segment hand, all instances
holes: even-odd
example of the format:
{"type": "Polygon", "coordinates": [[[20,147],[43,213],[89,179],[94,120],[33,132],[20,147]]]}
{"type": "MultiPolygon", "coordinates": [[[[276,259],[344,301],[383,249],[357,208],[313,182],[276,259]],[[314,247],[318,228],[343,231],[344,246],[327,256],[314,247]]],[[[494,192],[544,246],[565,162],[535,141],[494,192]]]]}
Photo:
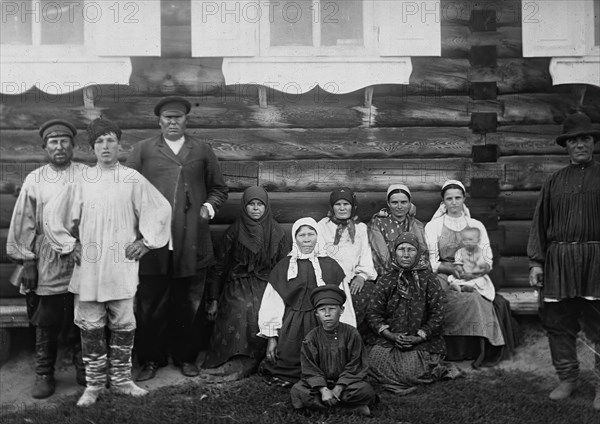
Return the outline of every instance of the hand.
{"type": "Polygon", "coordinates": [[[466,279],[465,275],[466,275],[464,268],[462,265],[455,265],[454,268],[452,275],[459,279],[466,279]]]}
{"type": "Polygon", "coordinates": [[[458,283],[453,282],[455,283],[451,283],[449,288],[450,290],[454,290],[458,292],[462,292],[461,287],[458,283]]]}
{"type": "Polygon", "coordinates": [[[76,265],[81,265],[82,250],[82,246],[80,242],[76,242],[73,251],[72,250],[73,259],[76,265]]]}
{"type": "Polygon", "coordinates": [[[144,245],[142,240],[137,240],[132,243],[126,246],[125,251],[125,255],[128,260],[138,261],[150,250],[144,245]]]}
{"type": "Polygon", "coordinates": [[[266,353],[266,357],[269,362],[274,363],[276,362],[278,356],[277,353],[277,344],[278,342],[276,337],[270,337],[268,340],[267,350],[266,353]]]}
{"type": "Polygon", "coordinates": [[[423,342],[423,338],[417,335],[400,335],[400,344],[402,345],[398,346],[405,349],[409,349],[414,346],[423,342]]]}
{"type": "Polygon", "coordinates": [[[453,275],[456,279],[461,279],[461,277],[457,270],[455,265],[451,263],[445,263],[443,262],[439,264],[438,273],[446,274],[449,275],[453,275]]]}
{"type": "Polygon", "coordinates": [[[25,261],[23,265],[24,267],[21,279],[21,283],[24,290],[34,290],[37,288],[38,278],[37,266],[36,262],[32,260],[27,260],[29,261],[25,261]]]}
{"type": "Polygon", "coordinates": [[[207,309],[207,313],[209,321],[215,321],[217,314],[218,306],[218,302],[216,299],[212,299],[214,300],[209,301],[209,305],[207,309]]]}
{"type": "Polygon", "coordinates": [[[362,276],[356,275],[352,280],[350,286],[350,291],[352,295],[356,294],[360,292],[364,286],[365,282],[365,280],[362,276]]]}
{"type": "Polygon", "coordinates": [[[338,402],[338,398],[337,400],[334,392],[326,387],[325,387],[321,389],[321,399],[324,404],[331,407],[335,406],[338,402]]]}
{"type": "Polygon", "coordinates": [[[529,277],[529,282],[530,286],[539,288],[543,287],[543,277],[544,273],[542,267],[537,266],[533,266],[530,270],[529,277]]]}
{"type": "Polygon", "coordinates": [[[210,214],[208,209],[207,206],[203,205],[202,206],[200,210],[200,218],[204,220],[209,221],[210,219],[210,214]]]}
{"type": "Polygon", "coordinates": [[[332,390],[333,393],[337,400],[340,401],[341,399],[341,395],[344,390],[345,387],[343,385],[337,384],[336,384],[332,390]]]}

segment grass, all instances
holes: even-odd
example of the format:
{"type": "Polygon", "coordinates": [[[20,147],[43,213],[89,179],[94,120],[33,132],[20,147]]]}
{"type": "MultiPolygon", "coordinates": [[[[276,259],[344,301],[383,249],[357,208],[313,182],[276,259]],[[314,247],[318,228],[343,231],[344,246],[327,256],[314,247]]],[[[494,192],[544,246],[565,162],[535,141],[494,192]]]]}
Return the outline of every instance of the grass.
{"type": "Polygon", "coordinates": [[[600,423],[600,413],[590,407],[594,396],[591,374],[583,374],[579,387],[572,397],[562,402],[553,402],[547,399],[548,392],[554,383],[533,374],[513,371],[489,370],[470,374],[464,378],[422,386],[414,393],[402,398],[388,393],[381,393],[381,402],[373,408],[373,417],[367,418],[345,415],[339,412],[325,413],[298,413],[292,410],[288,390],[266,385],[256,376],[237,382],[220,385],[199,383],[159,389],[152,392],[147,397],[136,399],[109,394],[104,395],[96,405],[86,409],[75,407],[76,397],[65,397],[45,407],[30,407],[15,411],[0,411],[0,421],[4,424],[15,423],[38,424],[45,423],[101,424],[142,423],[146,424],[183,423],[231,424],[242,423],[289,424],[300,423],[339,424],[366,423],[380,424],[477,423],[488,424],[503,423],[542,423],[547,424],[600,423]]]}

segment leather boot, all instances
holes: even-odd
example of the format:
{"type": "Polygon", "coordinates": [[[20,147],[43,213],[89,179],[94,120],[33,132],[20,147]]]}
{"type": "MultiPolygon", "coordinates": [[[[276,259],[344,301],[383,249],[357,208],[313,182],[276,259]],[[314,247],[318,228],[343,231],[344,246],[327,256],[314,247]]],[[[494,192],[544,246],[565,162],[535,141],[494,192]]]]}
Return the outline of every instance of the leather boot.
{"type": "Polygon", "coordinates": [[[575,389],[576,383],[572,381],[566,381],[562,380],[559,384],[550,394],[549,397],[552,400],[560,400],[568,398],[572,393],[575,389]]]}
{"type": "Polygon", "coordinates": [[[132,366],[132,352],[135,330],[129,331],[112,331],[110,340],[109,371],[110,383],[112,391],[119,393],[137,397],[146,395],[149,392],[133,383],[131,374],[132,366]]]}
{"type": "Polygon", "coordinates": [[[39,399],[47,398],[52,395],[55,391],[54,368],[57,356],[57,352],[59,327],[38,327],[36,329],[36,380],[32,392],[32,397],[39,399]]]}
{"type": "Polygon", "coordinates": [[[83,361],[85,365],[86,381],[86,389],[78,401],[77,406],[83,407],[91,405],[96,402],[98,397],[104,389],[106,384],[107,358],[107,351],[104,328],[88,330],[81,329],[81,334],[83,361]]]}

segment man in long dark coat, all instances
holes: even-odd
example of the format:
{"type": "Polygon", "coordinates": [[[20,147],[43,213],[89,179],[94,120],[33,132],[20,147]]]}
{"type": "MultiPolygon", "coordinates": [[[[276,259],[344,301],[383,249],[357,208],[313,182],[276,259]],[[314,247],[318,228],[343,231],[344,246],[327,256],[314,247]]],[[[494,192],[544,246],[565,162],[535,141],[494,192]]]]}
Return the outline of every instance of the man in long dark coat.
{"type": "MultiPolygon", "coordinates": [[[[581,321],[587,335],[596,346],[600,346],[600,220],[597,215],[600,208],[600,163],[593,159],[594,146],[600,137],[600,130],[594,128],[589,118],[580,112],[567,117],[563,125],[563,133],[555,141],[566,149],[570,158],[570,164],[550,177],[542,188],[532,222],[528,245],[528,255],[530,259],[530,285],[541,288],[542,303],[541,314],[542,323],[548,334],[551,355],[560,383],[548,396],[553,400],[568,398],[575,389],[579,370],[576,343],[581,321]]],[[[593,407],[600,411],[600,355],[596,347],[590,346],[595,355],[596,391],[593,407]]]]}
{"type": "Polygon", "coordinates": [[[181,367],[183,375],[196,376],[199,372],[195,362],[199,352],[199,331],[195,323],[204,292],[207,267],[214,263],[213,249],[209,229],[209,221],[228,198],[228,192],[217,159],[211,147],[203,141],[185,134],[187,119],[191,106],[188,101],[180,97],[166,97],[156,105],[154,112],[159,118],[161,134],[139,142],[130,155],[127,165],[142,173],[169,201],[173,207],[172,222],[172,238],[167,247],[151,251],[140,260],[140,283],[137,294],[136,315],[138,327],[136,338],[136,353],[142,369],[136,381],[148,380],[155,376],[157,368],[168,363],[169,349],[175,365],[181,367]]]}

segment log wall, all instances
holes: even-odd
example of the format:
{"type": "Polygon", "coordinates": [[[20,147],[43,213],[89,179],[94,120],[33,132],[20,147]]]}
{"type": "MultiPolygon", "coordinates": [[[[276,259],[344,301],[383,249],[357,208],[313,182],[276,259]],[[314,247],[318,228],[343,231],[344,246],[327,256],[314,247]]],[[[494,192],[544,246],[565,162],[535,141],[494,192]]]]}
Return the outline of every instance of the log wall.
{"type": "MultiPolygon", "coordinates": [[[[191,58],[189,1],[162,0],[162,58],[134,58],[130,86],[96,86],[88,90],[53,96],[34,90],[19,96],[1,96],[0,123],[0,243],[0,280],[9,272],[4,244],[16,194],[26,174],[46,161],[36,129],[49,118],[66,118],[82,130],[93,119],[101,115],[117,122],[124,130],[120,160],[125,160],[135,143],[158,132],[157,120],[151,110],[161,96],[176,94],[187,96],[194,105],[189,118],[189,133],[208,141],[218,155],[232,195],[212,224],[216,239],[235,218],[243,189],[251,185],[263,185],[271,194],[275,216],[287,227],[300,216],[323,217],[328,209],[328,191],[344,184],[358,191],[360,218],[366,221],[385,204],[385,190],[390,183],[406,182],[413,191],[418,218],[427,223],[439,203],[438,189],[447,178],[461,179],[472,191],[468,201],[473,216],[487,224],[496,256],[495,284],[506,289],[527,287],[526,245],[528,230],[540,186],[549,175],[567,164],[566,152],[553,141],[565,116],[576,108],[586,112],[600,128],[600,88],[588,86],[582,98],[582,87],[553,85],[548,69],[550,58],[522,58],[520,0],[492,0],[456,2],[441,0],[442,57],[415,57],[409,86],[383,85],[373,87],[372,105],[365,107],[363,90],[340,96],[317,89],[301,95],[267,89],[267,107],[259,107],[257,86],[225,86],[219,58],[191,58]]],[[[75,161],[94,162],[83,130],[77,138],[75,161]]],[[[6,295],[7,290],[0,284],[0,295],[6,295]]]]}

